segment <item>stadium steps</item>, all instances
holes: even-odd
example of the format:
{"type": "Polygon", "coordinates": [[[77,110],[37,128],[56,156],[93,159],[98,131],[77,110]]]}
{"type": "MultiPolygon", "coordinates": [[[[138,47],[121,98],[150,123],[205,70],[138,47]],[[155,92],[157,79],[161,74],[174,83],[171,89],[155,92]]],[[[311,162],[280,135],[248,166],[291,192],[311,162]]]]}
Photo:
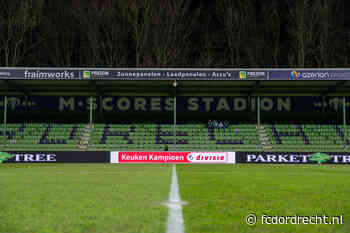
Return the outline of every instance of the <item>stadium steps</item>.
{"type": "Polygon", "coordinates": [[[92,130],[93,126],[89,124],[86,124],[84,128],[81,136],[77,145],[77,146],[79,149],[83,149],[83,150],[88,148],[89,143],[90,139],[90,137],[92,130]]]}
{"type": "Polygon", "coordinates": [[[267,131],[266,130],[265,126],[261,125],[263,126],[260,126],[260,128],[258,128],[259,139],[262,146],[263,151],[271,151],[273,148],[270,138],[268,135],[267,131]]]}

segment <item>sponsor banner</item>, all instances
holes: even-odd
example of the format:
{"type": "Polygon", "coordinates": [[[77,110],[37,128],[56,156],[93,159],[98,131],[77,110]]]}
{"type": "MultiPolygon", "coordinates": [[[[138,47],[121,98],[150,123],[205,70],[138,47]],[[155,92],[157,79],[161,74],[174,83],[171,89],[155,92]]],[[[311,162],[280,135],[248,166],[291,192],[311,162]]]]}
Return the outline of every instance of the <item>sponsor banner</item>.
{"type": "Polygon", "coordinates": [[[289,152],[236,152],[236,163],[255,163],[288,164],[350,164],[350,153],[343,152],[337,153],[332,152],[326,153],[321,152],[315,153],[311,153],[297,152],[293,153],[289,152]]]}
{"type": "Polygon", "coordinates": [[[119,152],[115,151],[110,153],[111,158],[110,159],[111,163],[157,163],[155,164],[179,163],[188,164],[193,163],[216,164],[234,163],[234,152],[229,153],[227,152],[170,152],[148,151],[127,151],[119,152]]]}
{"type": "Polygon", "coordinates": [[[0,68],[0,79],[53,79],[60,80],[64,79],[81,80],[168,80],[238,80],[312,80],[350,80],[350,69],[165,69],[107,69],[101,68],[97,69],[87,68],[6,68],[0,68]]]}
{"type": "MultiPolygon", "coordinates": [[[[239,80],[238,71],[233,69],[223,69],[219,70],[213,69],[82,69],[83,79],[106,79],[129,80],[239,80]]],[[[265,75],[261,78],[266,79],[266,71],[263,72],[265,75]]]]}
{"type": "Polygon", "coordinates": [[[58,80],[75,79],[79,79],[80,77],[80,71],[77,69],[61,69],[39,68],[0,68],[0,79],[22,79],[26,80],[27,79],[32,80],[36,79],[45,80],[57,79],[58,80]]]}
{"type": "Polygon", "coordinates": [[[350,80],[350,70],[340,69],[324,69],[316,70],[314,69],[304,70],[294,69],[296,70],[291,69],[287,69],[285,70],[270,70],[269,73],[269,80],[304,80],[302,81],[309,80],[350,80]]]}
{"type": "MultiPolygon", "coordinates": [[[[87,112],[90,108],[89,98],[82,96],[15,96],[8,96],[8,111],[48,111],[71,112],[87,112]]],[[[280,97],[272,96],[270,97],[261,97],[261,111],[266,112],[329,112],[342,111],[343,100],[342,97],[318,97],[306,96],[280,97]]],[[[181,96],[177,98],[177,112],[239,112],[256,111],[257,103],[255,98],[232,96],[181,96]]],[[[120,96],[116,97],[104,96],[100,98],[93,98],[93,110],[96,111],[102,108],[102,111],[106,112],[168,112],[172,111],[172,104],[173,98],[162,96],[120,96]]],[[[350,110],[350,98],[346,96],[346,107],[350,110]]],[[[0,96],[0,108],[4,103],[4,98],[0,96]]]]}
{"type": "Polygon", "coordinates": [[[83,163],[87,162],[100,163],[110,163],[109,152],[97,151],[89,151],[85,152],[79,151],[40,151],[9,151],[7,152],[0,152],[0,163],[76,163],[74,162],[83,163]]]}
{"type": "Polygon", "coordinates": [[[97,80],[101,79],[102,80],[265,80],[267,76],[267,70],[259,70],[251,69],[247,70],[229,69],[108,69],[72,68],[68,69],[44,68],[0,68],[0,79],[58,79],[56,80],[65,79],[83,79],[87,80],[92,79],[97,80]]]}
{"type": "Polygon", "coordinates": [[[266,80],[267,78],[268,71],[264,70],[240,70],[238,74],[236,79],[243,80],[266,80]]]}

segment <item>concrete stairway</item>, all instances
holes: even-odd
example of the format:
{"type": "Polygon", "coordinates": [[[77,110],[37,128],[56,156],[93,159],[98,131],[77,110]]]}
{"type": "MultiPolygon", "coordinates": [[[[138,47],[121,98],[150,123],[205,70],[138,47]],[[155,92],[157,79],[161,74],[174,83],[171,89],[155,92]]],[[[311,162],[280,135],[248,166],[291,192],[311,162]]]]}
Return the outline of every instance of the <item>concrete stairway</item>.
{"type": "Polygon", "coordinates": [[[269,136],[266,130],[265,126],[261,125],[260,124],[260,128],[257,128],[259,136],[260,142],[262,146],[263,151],[272,151],[273,149],[273,147],[269,136]]]}
{"type": "Polygon", "coordinates": [[[88,148],[89,140],[90,142],[90,137],[92,130],[93,125],[87,124],[86,124],[84,129],[82,133],[82,135],[77,145],[77,148],[82,150],[86,150],[88,148]]]}

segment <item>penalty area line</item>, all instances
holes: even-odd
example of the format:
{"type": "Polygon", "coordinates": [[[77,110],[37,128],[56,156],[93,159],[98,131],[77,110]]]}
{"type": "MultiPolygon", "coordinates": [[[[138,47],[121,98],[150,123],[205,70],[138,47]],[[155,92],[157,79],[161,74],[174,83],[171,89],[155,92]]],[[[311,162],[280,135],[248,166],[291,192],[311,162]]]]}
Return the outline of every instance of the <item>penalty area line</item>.
{"type": "Polygon", "coordinates": [[[178,182],[176,170],[176,165],[172,165],[172,177],[171,188],[169,198],[167,205],[169,210],[167,221],[167,228],[166,233],[183,233],[185,232],[184,227],[184,222],[182,210],[182,205],[184,205],[180,198],[178,182]]]}

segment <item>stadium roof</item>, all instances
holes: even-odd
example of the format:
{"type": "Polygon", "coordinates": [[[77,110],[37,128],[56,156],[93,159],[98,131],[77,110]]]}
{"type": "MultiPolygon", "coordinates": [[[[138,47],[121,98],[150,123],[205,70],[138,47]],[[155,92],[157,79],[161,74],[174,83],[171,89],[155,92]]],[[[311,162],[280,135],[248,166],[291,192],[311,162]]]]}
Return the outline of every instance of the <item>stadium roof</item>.
{"type": "Polygon", "coordinates": [[[201,95],[217,93],[231,95],[317,95],[350,96],[350,70],[338,69],[310,69],[306,70],[294,69],[174,69],[105,69],[81,68],[0,68],[0,95],[87,95],[91,96],[102,95],[109,96],[131,94],[137,94],[172,95],[174,89],[172,84],[175,79],[178,83],[177,95],[201,95]]]}

